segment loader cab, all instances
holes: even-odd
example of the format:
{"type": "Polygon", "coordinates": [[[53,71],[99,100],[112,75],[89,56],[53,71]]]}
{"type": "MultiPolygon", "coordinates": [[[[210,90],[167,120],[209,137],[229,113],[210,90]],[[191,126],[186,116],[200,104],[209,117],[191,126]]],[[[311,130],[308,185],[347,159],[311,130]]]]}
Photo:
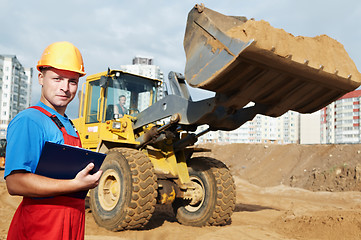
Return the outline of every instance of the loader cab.
{"type": "Polygon", "coordinates": [[[124,117],[124,115],[136,116],[140,112],[152,105],[157,99],[157,90],[160,84],[160,81],[120,71],[113,70],[109,74],[96,77],[94,80],[89,80],[87,86],[86,107],[85,112],[85,124],[89,123],[104,122],[108,120],[117,119],[124,117]]]}
{"type": "Polygon", "coordinates": [[[108,71],[92,75],[88,77],[82,87],[82,93],[80,96],[79,115],[79,119],[73,119],[73,123],[79,132],[83,147],[95,151],[102,141],[115,142],[122,142],[126,144],[135,142],[132,126],[132,122],[138,113],[149,107],[157,101],[157,93],[158,89],[161,85],[161,81],[132,74],[117,70],[110,70],[108,71]],[[124,114],[119,114],[119,100],[120,96],[125,96],[124,114]],[[121,129],[117,128],[122,125],[121,129]]]}

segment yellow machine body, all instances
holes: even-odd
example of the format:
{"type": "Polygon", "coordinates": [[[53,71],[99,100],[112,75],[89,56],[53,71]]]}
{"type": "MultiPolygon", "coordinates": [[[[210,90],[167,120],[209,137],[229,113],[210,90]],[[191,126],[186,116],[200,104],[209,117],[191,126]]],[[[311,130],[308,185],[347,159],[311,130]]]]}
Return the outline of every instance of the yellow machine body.
{"type": "MultiPolygon", "coordinates": [[[[148,124],[135,131],[133,127],[133,122],[138,118],[134,117],[139,111],[138,107],[140,99],[134,99],[138,96],[142,95],[148,95],[149,101],[140,107],[146,108],[152,105],[156,100],[157,89],[161,83],[158,79],[152,79],[116,70],[90,75],[83,84],[80,97],[79,118],[72,120],[79,133],[84,148],[99,152],[106,153],[109,149],[117,147],[124,147],[137,148],[139,142],[135,140],[156,125],[154,124],[148,124]],[[128,105],[129,110],[129,114],[119,117],[113,114],[109,114],[109,106],[115,105],[113,99],[117,99],[119,95],[125,95],[131,99],[128,105]],[[148,92],[135,92],[127,91],[121,88],[122,83],[119,83],[119,89],[114,85],[115,79],[127,79],[126,81],[133,82],[133,84],[138,81],[138,89],[143,84],[148,84],[148,92]]],[[[154,166],[154,169],[157,174],[178,179],[184,184],[190,181],[186,164],[184,154],[180,153],[175,154],[172,147],[172,143],[168,141],[157,144],[157,148],[150,146],[144,147],[141,151],[148,156],[154,166]]]]}

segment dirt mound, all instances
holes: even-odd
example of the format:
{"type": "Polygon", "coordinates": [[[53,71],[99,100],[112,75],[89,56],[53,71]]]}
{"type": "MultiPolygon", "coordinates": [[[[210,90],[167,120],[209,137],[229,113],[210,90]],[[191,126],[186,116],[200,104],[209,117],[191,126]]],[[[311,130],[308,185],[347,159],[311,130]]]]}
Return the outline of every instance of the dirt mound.
{"type": "MultiPolygon", "coordinates": [[[[361,182],[360,178],[361,172],[361,165],[357,163],[355,167],[351,167],[346,165],[332,168],[327,171],[326,170],[322,171],[315,169],[312,172],[308,177],[307,182],[303,186],[303,188],[315,191],[361,191],[361,182]]],[[[292,176],[290,185],[294,187],[293,182],[298,180],[296,176],[292,176]]]]}
{"type": "Polygon", "coordinates": [[[211,149],[211,152],[199,153],[194,154],[199,155],[213,157],[226,163],[229,167],[233,175],[246,180],[253,184],[264,187],[275,186],[282,184],[293,187],[297,187],[315,191],[361,191],[361,145],[300,145],[296,144],[284,145],[239,144],[207,144],[199,146],[211,149]]]}
{"type": "Polygon", "coordinates": [[[272,27],[268,22],[263,20],[259,21],[252,20],[248,20],[245,24],[232,28],[226,32],[231,36],[246,42],[252,39],[255,39],[257,47],[273,51],[278,55],[282,57],[290,57],[295,61],[304,64],[307,59],[308,65],[318,70],[322,65],[324,71],[334,74],[336,71],[339,76],[346,78],[351,74],[354,81],[361,82],[361,75],[358,71],[354,63],[344,48],[342,44],[326,35],[322,35],[311,38],[311,37],[295,36],[283,30],[272,27]]]}

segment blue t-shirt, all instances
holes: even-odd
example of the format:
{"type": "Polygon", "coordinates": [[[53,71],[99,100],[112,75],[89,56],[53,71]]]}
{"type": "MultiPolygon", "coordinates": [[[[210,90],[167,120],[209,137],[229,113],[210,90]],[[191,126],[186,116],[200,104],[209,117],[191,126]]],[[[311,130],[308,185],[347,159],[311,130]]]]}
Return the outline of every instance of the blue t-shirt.
{"type": "MultiPolygon", "coordinates": [[[[4,178],[10,174],[13,170],[23,170],[34,173],[36,169],[41,153],[43,147],[46,141],[52,142],[60,144],[64,144],[63,134],[53,121],[48,116],[36,109],[29,108],[16,115],[14,119],[10,123],[7,130],[7,142],[4,178]]],[[[41,102],[40,102],[35,105],[42,107],[50,113],[56,115],[63,124],[68,134],[73,136],[77,136],[76,132],[69,120],[67,116],[63,116],[41,102]]]]}

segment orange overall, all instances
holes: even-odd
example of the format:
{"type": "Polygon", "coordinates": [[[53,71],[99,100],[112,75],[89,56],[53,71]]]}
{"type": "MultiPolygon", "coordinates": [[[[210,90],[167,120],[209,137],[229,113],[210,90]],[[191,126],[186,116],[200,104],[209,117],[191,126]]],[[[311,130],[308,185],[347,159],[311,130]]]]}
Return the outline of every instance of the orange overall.
{"type": "MultiPolygon", "coordinates": [[[[56,196],[58,197],[37,199],[26,197],[23,198],[23,200],[16,211],[10,226],[7,238],[11,240],[16,239],[27,240],[31,239],[72,240],[77,240],[84,239],[85,211],[85,203],[84,199],[75,198],[64,196],[56,196]]],[[[64,140],[64,144],[81,147],[80,138],[69,135],[60,121],[55,115],[51,115],[49,112],[42,108],[37,106],[32,107],[42,112],[51,118],[63,134],[64,140]]]]}

